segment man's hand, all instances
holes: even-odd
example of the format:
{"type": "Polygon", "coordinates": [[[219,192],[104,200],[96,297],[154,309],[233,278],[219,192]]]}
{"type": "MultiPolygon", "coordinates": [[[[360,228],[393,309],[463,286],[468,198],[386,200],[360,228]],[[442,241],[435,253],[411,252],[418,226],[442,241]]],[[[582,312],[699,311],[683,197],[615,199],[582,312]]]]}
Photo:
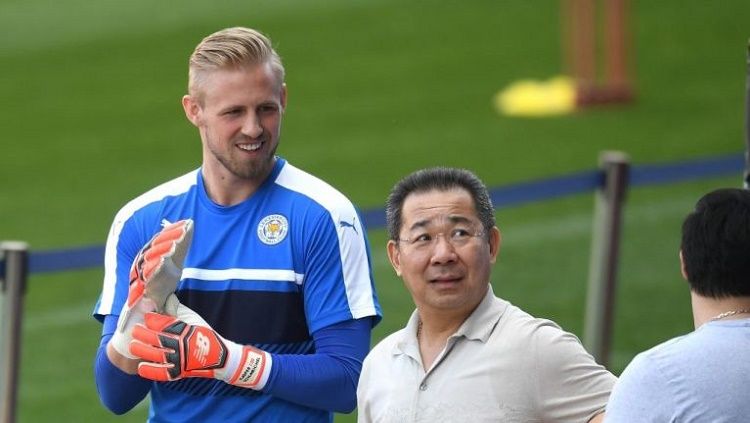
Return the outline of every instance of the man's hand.
{"type": "Polygon", "coordinates": [[[129,351],[129,345],[132,339],[132,331],[135,325],[144,321],[144,314],[149,311],[164,310],[167,299],[175,290],[181,276],[183,264],[192,239],[193,227],[193,221],[188,219],[168,225],[153,237],[140,251],[131,266],[129,292],[127,300],[123,307],[118,320],[117,328],[110,342],[113,348],[120,354],[131,359],[136,359],[129,351]]]}
{"type": "Polygon", "coordinates": [[[157,381],[172,381],[189,377],[214,378],[236,386],[255,389],[260,389],[264,387],[270,373],[271,363],[270,354],[252,347],[238,344],[223,338],[207,325],[198,325],[190,324],[171,316],[148,312],[145,316],[145,325],[136,325],[133,331],[133,340],[130,345],[130,353],[143,360],[138,366],[138,374],[142,377],[157,381]]]}

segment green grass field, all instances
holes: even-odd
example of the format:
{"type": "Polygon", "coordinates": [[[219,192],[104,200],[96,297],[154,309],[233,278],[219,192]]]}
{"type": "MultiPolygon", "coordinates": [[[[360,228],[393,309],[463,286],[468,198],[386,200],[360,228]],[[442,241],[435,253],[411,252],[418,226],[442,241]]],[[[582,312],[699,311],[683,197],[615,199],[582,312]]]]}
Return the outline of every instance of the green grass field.
{"type": "MultiPolygon", "coordinates": [[[[199,138],[182,114],[179,99],[185,90],[187,57],[201,37],[224,26],[250,25],[271,35],[288,69],[289,101],[279,153],[298,166],[333,183],[363,209],[381,207],[391,186],[400,176],[423,166],[447,165],[471,168],[491,186],[594,168],[600,150],[617,149],[629,153],[636,165],[742,151],[745,63],[750,5],[746,0],[633,2],[632,21],[637,100],[633,105],[596,109],[565,117],[545,119],[510,119],[496,115],[490,102],[495,92],[519,78],[547,78],[561,72],[559,3],[512,0],[439,1],[337,0],[323,3],[301,0],[200,2],[188,0],[172,5],[138,0],[119,2],[4,0],[0,4],[0,84],[3,101],[0,122],[5,131],[0,159],[0,239],[26,239],[35,251],[103,243],[114,213],[129,199],[160,182],[199,166],[199,138]]],[[[122,417],[111,416],[97,401],[91,366],[101,327],[89,316],[100,289],[102,269],[33,275],[26,297],[20,377],[19,421],[144,421],[145,406],[122,417]]],[[[681,220],[702,193],[719,186],[739,186],[741,176],[639,189],[630,192],[624,227],[612,370],[618,374],[637,352],[691,329],[688,291],[679,275],[676,258],[681,220]]],[[[593,198],[588,194],[498,211],[504,243],[492,283],[497,293],[538,316],[550,318],[581,335],[590,244],[593,198]]],[[[376,228],[370,232],[377,286],[386,317],[374,332],[374,341],[402,326],[413,305],[401,283],[393,274],[384,255],[385,232],[376,228]]],[[[352,421],[352,416],[337,416],[337,421],[352,421]]]]}

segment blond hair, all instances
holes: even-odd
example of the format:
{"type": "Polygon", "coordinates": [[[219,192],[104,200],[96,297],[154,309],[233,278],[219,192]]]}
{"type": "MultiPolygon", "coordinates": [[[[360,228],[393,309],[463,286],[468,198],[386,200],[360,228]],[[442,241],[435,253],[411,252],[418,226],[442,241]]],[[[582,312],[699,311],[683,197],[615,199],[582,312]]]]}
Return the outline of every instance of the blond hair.
{"type": "Polygon", "coordinates": [[[269,63],[279,85],[284,83],[285,71],[280,57],[273,48],[269,39],[261,33],[253,29],[242,27],[234,27],[221,30],[206,37],[198,44],[189,59],[189,71],[188,92],[192,95],[199,95],[199,88],[205,78],[206,74],[212,71],[223,69],[236,69],[241,67],[269,63]]]}

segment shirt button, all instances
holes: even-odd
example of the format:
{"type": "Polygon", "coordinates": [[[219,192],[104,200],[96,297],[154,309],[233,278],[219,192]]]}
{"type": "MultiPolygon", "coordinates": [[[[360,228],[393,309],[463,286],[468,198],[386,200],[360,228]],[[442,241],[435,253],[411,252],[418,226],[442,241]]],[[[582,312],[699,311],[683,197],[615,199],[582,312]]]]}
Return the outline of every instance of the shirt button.
{"type": "Polygon", "coordinates": [[[421,383],[419,387],[420,392],[421,391],[425,391],[427,388],[427,384],[425,383],[421,383]]]}

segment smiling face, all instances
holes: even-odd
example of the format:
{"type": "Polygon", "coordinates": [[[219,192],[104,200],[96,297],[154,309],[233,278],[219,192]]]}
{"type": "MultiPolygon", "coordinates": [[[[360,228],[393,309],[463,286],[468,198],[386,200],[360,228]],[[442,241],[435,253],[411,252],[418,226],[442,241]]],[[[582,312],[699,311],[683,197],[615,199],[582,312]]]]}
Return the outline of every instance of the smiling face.
{"type": "Polygon", "coordinates": [[[184,97],[183,104],[187,117],[199,130],[203,146],[203,171],[205,176],[229,184],[247,182],[255,186],[260,185],[270,173],[275,162],[275,152],[279,142],[282,113],[286,105],[286,86],[278,80],[268,62],[255,65],[236,68],[214,70],[206,75],[200,86],[200,91],[184,97]]]}
{"type": "Polygon", "coordinates": [[[411,193],[405,199],[402,207],[400,240],[389,240],[387,248],[389,258],[397,274],[401,277],[421,312],[449,312],[465,317],[479,304],[487,291],[492,265],[496,260],[500,244],[500,232],[495,226],[486,234],[476,212],[473,200],[469,192],[461,188],[455,188],[448,190],[433,190],[411,193]]]}

